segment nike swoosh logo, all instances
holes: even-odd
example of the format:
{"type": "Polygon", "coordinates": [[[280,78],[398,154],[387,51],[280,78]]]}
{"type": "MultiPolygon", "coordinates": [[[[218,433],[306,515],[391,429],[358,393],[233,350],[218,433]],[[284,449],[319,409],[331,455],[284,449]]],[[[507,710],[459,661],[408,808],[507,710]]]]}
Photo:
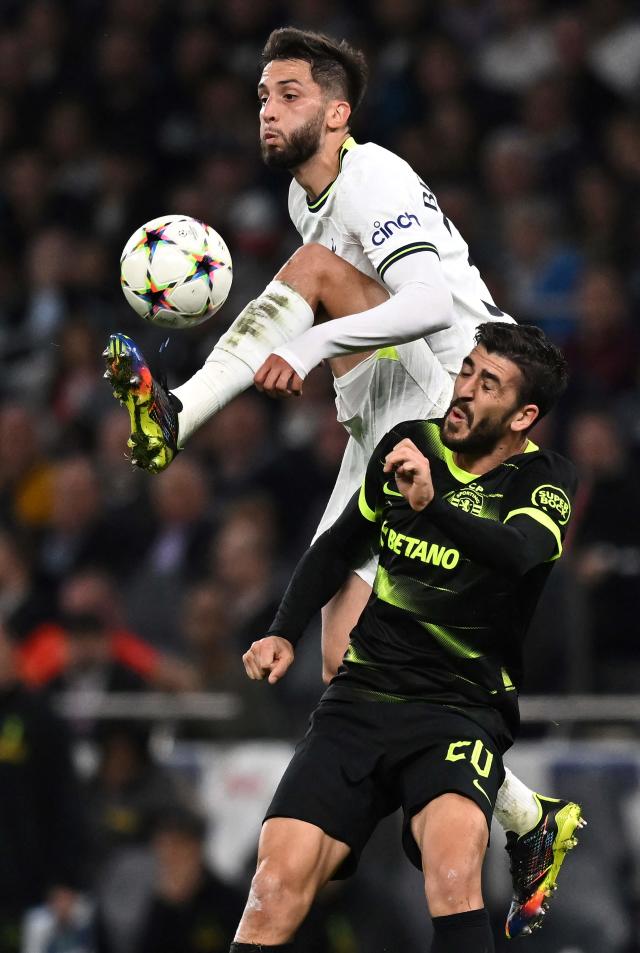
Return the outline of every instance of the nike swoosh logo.
{"type": "Polygon", "coordinates": [[[400,497],[404,495],[396,490],[391,489],[388,482],[386,482],[383,487],[383,492],[388,495],[400,497]]]}
{"type": "Polygon", "coordinates": [[[478,781],[478,780],[474,778],[473,781],[473,785],[485,796],[489,803],[490,804],[491,804],[491,800],[486,792],[482,787],[478,781]]]}

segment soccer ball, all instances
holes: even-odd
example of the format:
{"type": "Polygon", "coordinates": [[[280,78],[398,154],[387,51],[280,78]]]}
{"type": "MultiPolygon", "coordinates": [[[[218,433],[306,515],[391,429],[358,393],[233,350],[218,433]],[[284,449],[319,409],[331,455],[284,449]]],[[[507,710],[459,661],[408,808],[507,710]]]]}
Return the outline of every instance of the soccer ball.
{"type": "Polygon", "coordinates": [[[232,265],[230,253],[224,241],[213,228],[189,216],[177,215],[166,215],[151,220],[136,230],[125,245],[120,260],[122,289],[127,300],[139,316],[153,324],[168,328],[189,328],[200,324],[217,312],[227,298],[232,283],[232,265]]]}

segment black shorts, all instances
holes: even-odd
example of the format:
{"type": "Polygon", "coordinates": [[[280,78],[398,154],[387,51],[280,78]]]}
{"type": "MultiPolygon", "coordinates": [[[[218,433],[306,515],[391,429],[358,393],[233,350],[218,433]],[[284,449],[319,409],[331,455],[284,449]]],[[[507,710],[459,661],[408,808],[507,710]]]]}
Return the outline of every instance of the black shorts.
{"type": "Polygon", "coordinates": [[[451,791],[472,799],[483,811],[489,829],[495,800],[504,778],[502,754],[512,742],[506,733],[498,737],[482,725],[482,711],[456,709],[425,702],[381,702],[365,700],[323,700],[312,714],[308,728],[281,780],[265,817],[289,817],[312,823],[336,840],[346,843],[352,852],[334,876],[336,880],[354,873],[363,849],[380,820],[401,806],[404,814],[403,847],[411,862],[421,870],[421,855],[410,829],[411,818],[435,797],[451,791]]]}

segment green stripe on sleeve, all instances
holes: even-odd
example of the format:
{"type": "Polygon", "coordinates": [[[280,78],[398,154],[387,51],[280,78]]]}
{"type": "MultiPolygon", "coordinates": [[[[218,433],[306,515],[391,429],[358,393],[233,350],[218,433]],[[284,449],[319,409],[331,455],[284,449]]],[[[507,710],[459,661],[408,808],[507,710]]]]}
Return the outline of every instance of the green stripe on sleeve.
{"type": "Polygon", "coordinates": [[[358,502],[360,512],[364,518],[371,522],[376,522],[376,513],[369,506],[366,500],[365,493],[365,485],[363,481],[360,490],[358,502]]]}
{"type": "Polygon", "coordinates": [[[558,550],[557,554],[552,557],[549,561],[559,558],[562,553],[562,542],[559,528],[549,516],[536,508],[527,507],[514,510],[508,513],[504,520],[504,523],[516,515],[526,515],[535,520],[550,531],[554,537],[558,550]]]}
{"type": "Polygon", "coordinates": [[[434,253],[439,257],[438,249],[434,244],[427,242],[415,242],[401,247],[393,251],[377,266],[377,270],[382,280],[386,271],[391,265],[400,259],[416,253],[426,251],[434,253]]]}

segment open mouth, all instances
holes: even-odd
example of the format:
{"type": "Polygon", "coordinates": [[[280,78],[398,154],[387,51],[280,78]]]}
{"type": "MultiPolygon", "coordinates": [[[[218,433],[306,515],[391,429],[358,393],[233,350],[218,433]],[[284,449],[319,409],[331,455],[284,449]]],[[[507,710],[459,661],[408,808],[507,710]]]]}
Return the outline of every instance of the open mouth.
{"type": "Polygon", "coordinates": [[[449,411],[448,416],[451,421],[455,423],[463,422],[469,424],[469,421],[467,415],[460,407],[454,406],[449,411]]]}

